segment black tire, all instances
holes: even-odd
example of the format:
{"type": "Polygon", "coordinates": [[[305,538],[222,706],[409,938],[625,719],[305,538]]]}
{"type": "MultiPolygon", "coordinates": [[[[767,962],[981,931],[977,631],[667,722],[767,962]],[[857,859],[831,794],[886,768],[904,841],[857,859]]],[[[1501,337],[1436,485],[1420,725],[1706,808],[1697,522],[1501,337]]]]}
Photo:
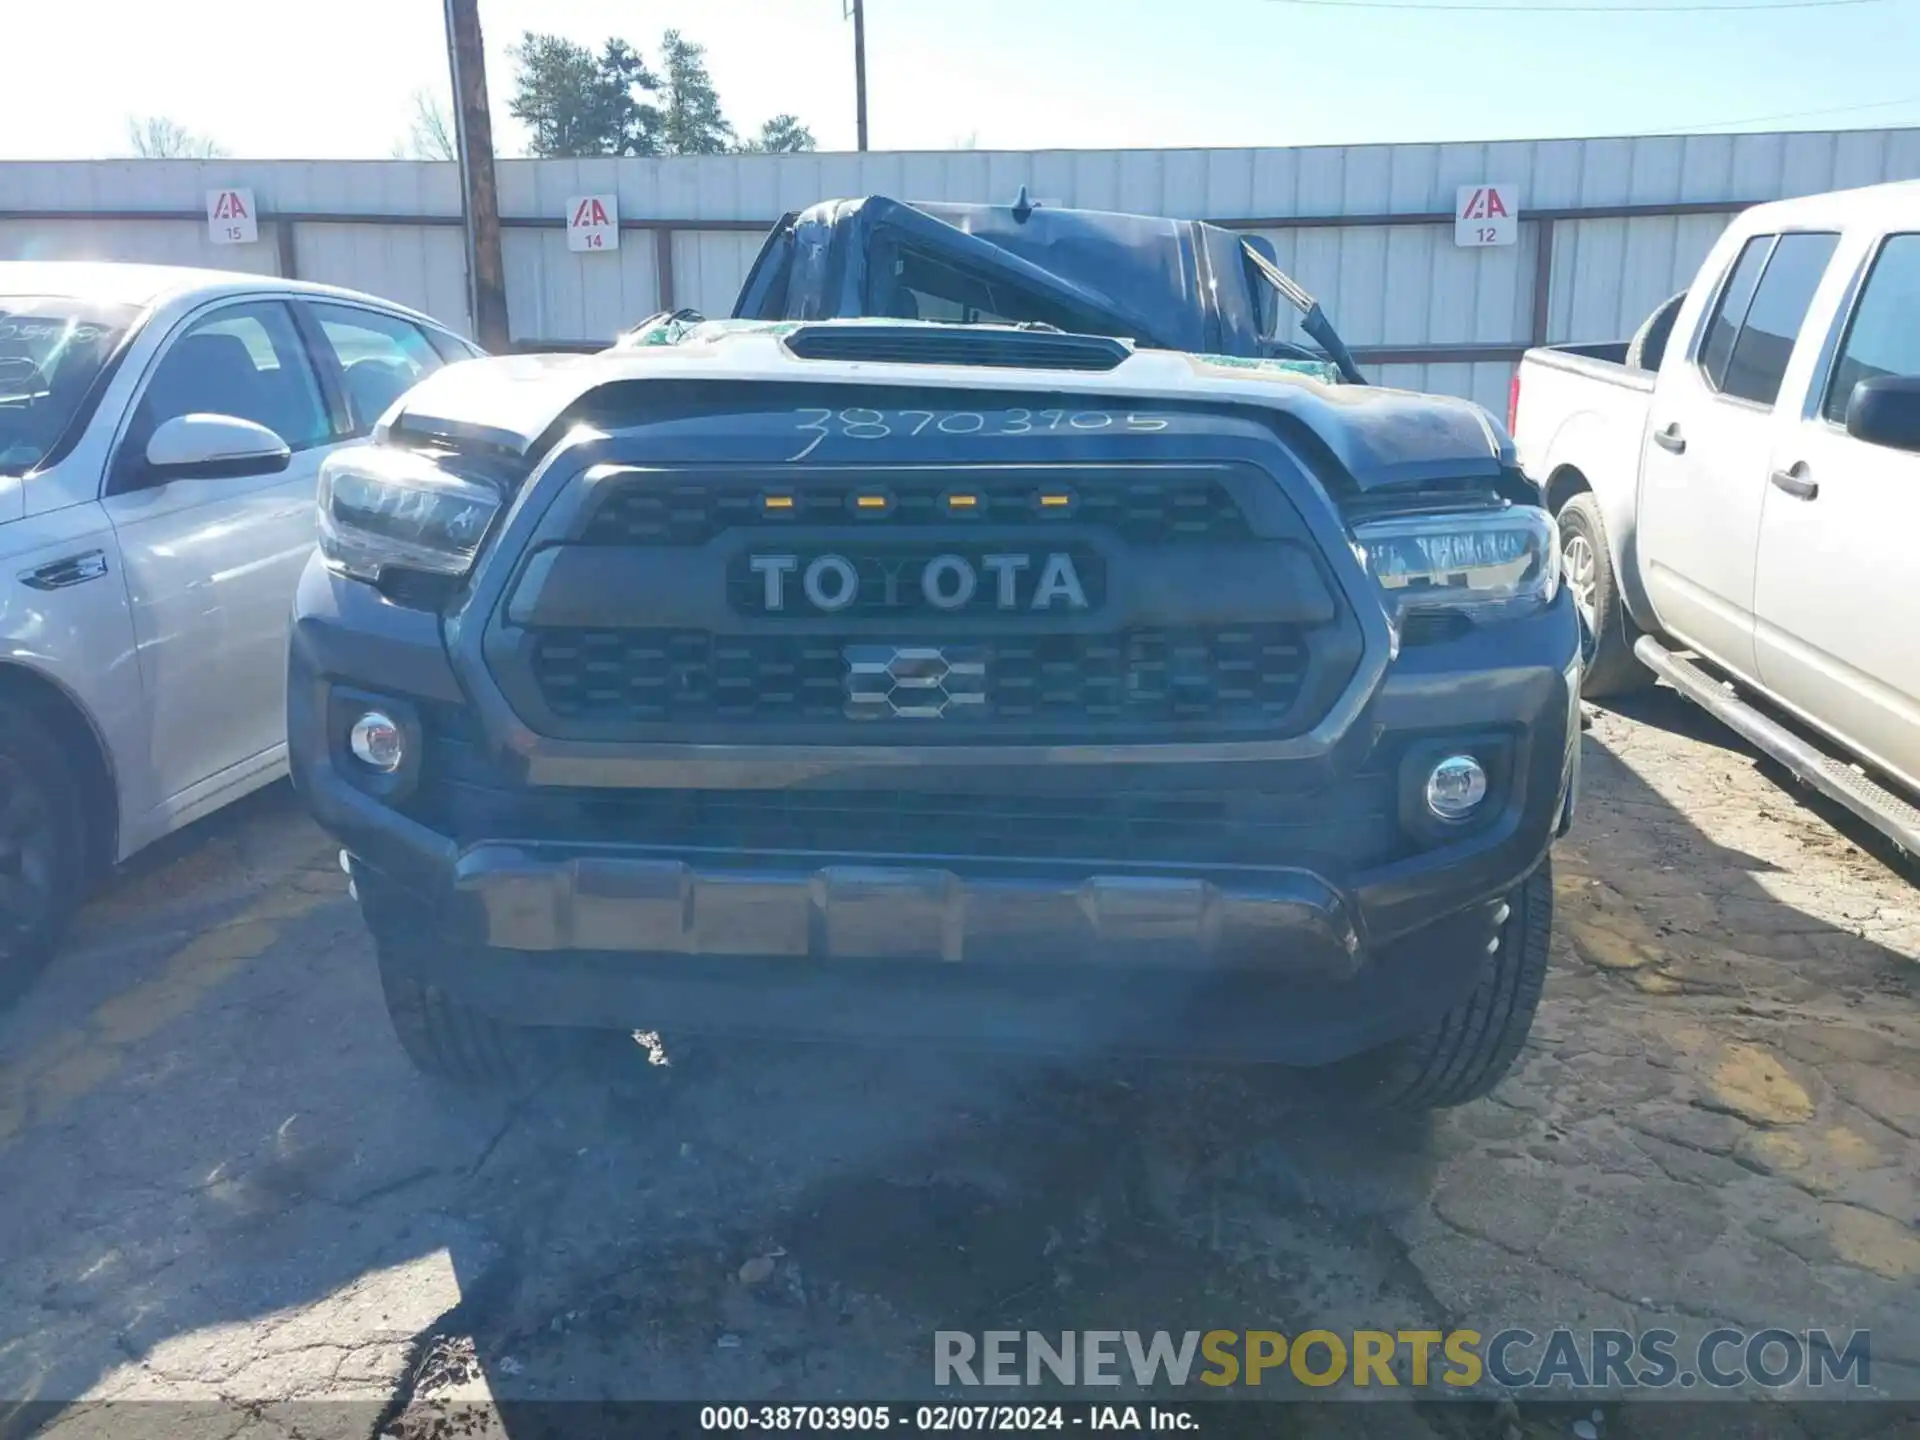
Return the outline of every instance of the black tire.
{"type": "Polygon", "coordinates": [[[1584,669],[1581,690],[1582,698],[1595,699],[1651,688],[1654,678],[1632,652],[1641,630],[1628,613],[1619,592],[1598,500],[1588,491],[1572,496],[1558,512],[1563,577],[1572,592],[1593,637],[1593,648],[1584,669]]]}
{"type": "Polygon", "coordinates": [[[1624,362],[1628,369],[1642,371],[1657,371],[1660,367],[1679,311],[1688,292],[1682,292],[1671,297],[1655,309],[1630,340],[1624,362]]]}
{"type": "Polygon", "coordinates": [[[447,996],[440,988],[421,978],[420,949],[431,942],[425,933],[394,917],[368,914],[378,959],[383,992],[392,1029],[409,1061],[425,1075],[466,1089],[530,1089],[555,1075],[560,1054],[552,1032],[504,1023],[447,996]]]}
{"type": "Polygon", "coordinates": [[[85,800],[72,761],[48,727],[27,709],[0,700],[0,1005],[6,1005],[23,995],[49,961],[82,894],[86,868],[85,800]]]}
{"type": "Polygon", "coordinates": [[[1548,969],[1553,899],[1551,861],[1544,861],[1508,899],[1509,913],[1490,964],[1474,990],[1426,1031],[1340,1064],[1330,1076],[1343,1096],[1374,1110],[1424,1111],[1461,1105],[1490,1093],[1513,1067],[1531,1027],[1548,969]]]}

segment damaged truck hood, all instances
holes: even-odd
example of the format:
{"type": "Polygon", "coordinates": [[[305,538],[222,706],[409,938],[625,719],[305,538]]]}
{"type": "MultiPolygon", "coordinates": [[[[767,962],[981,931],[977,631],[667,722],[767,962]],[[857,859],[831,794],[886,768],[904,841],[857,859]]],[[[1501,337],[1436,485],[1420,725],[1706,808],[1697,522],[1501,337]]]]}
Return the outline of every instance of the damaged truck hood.
{"type": "MultiPolygon", "coordinates": [[[[1310,432],[1363,490],[1449,479],[1495,479],[1515,462],[1511,442],[1479,406],[1459,399],[1375,387],[1326,384],[1294,363],[1138,349],[1111,370],[1089,372],[799,358],[783,342],[802,324],[697,325],[675,343],[641,345],[589,355],[529,355],[469,361],[439,370],[411,390],[382,421],[375,437],[484,447],[525,458],[565,422],[605,408],[620,390],[660,381],[792,386],[796,405],[805,404],[805,387],[816,385],[1012,391],[1047,394],[1238,405],[1272,411],[1310,432]]],[[[930,330],[950,327],[899,321],[930,330]]],[[[869,323],[825,321],[804,326],[869,323]]]]}

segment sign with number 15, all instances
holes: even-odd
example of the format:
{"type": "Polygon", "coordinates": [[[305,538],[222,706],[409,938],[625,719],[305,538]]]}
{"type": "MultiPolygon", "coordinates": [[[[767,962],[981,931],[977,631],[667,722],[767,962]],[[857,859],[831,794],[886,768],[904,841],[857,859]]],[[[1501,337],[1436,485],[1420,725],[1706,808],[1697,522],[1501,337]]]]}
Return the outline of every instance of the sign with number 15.
{"type": "Polygon", "coordinates": [[[212,244],[249,244],[258,241],[257,211],[251,188],[237,187],[210,191],[206,194],[209,239],[212,244]]]}

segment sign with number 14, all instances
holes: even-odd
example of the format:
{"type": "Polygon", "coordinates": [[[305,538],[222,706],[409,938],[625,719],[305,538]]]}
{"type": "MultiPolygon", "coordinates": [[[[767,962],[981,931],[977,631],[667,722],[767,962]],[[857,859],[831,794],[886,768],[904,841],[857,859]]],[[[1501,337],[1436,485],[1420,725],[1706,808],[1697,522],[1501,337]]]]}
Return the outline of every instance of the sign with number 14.
{"type": "Polygon", "coordinates": [[[612,194],[574,196],[567,201],[567,232],[569,249],[573,251],[616,251],[619,247],[617,197],[612,194]]]}

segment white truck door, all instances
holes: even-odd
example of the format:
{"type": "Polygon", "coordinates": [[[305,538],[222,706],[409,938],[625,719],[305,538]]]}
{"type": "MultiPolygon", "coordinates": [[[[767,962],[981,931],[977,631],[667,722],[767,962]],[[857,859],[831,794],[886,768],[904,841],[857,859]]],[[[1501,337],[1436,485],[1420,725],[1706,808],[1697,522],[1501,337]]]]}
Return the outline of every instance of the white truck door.
{"type": "Polygon", "coordinates": [[[293,591],[314,542],[314,494],[319,464],[335,436],[316,376],[283,302],[250,300],[218,305],[195,316],[170,338],[145,382],[109,468],[105,506],[117,532],[136,629],[139,661],[151,712],[150,759],[159,795],[178,812],[192,811],[254,770],[246,763],[285,743],[286,641],[293,591]],[[145,444],[160,422],[189,413],[229,414],[268,426],[294,453],[280,473],[158,482],[145,468],[145,444]]]}
{"type": "Polygon", "coordinates": [[[1639,505],[1638,546],[1645,587],[1660,621],[1674,636],[1750,681],[1758,675],[1753,636],[1754,557],[1776,433],[1775,400],[1805,314],[1838,238],[1830,233],[1752,236],[1741,248],[1691,352],[1670,358],[1659,374],[1644,444],[1639,505]]]}
{"type": "Polygon", "coordinates": [[[1813,401],[1782,435],[1773,455],[1759,542],[1756,594],[1756,643],[1761,682],[1778,698],[1908,783],[1920,788],[1920,642],[1915,639],[1915,537],[1920,535],[1920,454],[1855,439],[1845,428],[1848,403],[1858,382],[1883,376],[1920,376],[1920,233],[1887,236],[1871,264],[1827,376],[1816,378],[1813,401]]]}

